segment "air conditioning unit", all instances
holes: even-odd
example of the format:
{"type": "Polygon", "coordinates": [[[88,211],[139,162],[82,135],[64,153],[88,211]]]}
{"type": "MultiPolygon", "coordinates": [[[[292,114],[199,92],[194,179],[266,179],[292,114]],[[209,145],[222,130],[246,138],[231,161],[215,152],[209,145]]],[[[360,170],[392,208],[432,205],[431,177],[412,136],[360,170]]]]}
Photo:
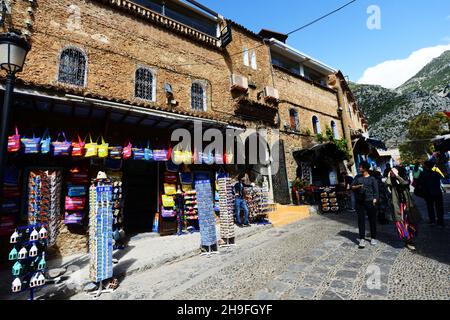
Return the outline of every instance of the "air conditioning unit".
{"type": "Polygon", "coordinates": [[[245,77],[240,75],[233,74],[231,78],[231,89],[233,90],[246,91],[244,92],[248,91],[249,86],[248,82],[248,78],[245,77]]]}
{"type": "Polygon", "coordinates": [[[266,101],[278,101],[279,99],[279,92],[277,89],[268,86],[264,88],[264,97],[266,101]]]}

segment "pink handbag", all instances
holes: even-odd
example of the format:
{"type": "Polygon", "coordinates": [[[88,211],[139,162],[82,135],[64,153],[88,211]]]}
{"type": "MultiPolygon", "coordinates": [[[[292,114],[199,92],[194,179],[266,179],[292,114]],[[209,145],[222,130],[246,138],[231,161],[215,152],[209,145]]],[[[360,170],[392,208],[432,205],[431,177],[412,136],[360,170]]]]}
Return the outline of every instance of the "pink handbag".
{"type": "Polygon", "coordinates": [[[86,199],[82,197],[70,197],[66,196],[65,203],[65,210],[72,211],[77,211],[84,210],[86,202],[86,199]]]}

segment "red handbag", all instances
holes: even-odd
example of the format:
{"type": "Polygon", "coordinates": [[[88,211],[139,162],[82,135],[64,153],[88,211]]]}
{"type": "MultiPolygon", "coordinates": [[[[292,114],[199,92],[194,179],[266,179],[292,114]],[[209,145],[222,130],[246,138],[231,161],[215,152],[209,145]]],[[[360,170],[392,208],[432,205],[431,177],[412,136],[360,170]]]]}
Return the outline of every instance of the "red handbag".
{"type": "Polygon", "coordinates": [[[177,174],[175,173],[169,172],[165,172],[164,175],[164,182],[170,184],[176,184],[177,182],[177,174]]]}
{"type": "Polygon", "coordinates": [[[66,196],[65,205],[65,210],[72,211],[77,211],[84,210],[86,202],[86,199],[83,197],[70,197],[66,196]]]}
{"type": "Polygon", "coordinates": [[[87,144],[83,141],[81,139],[79,135],[77,135],[78,137],[78,142],[72,141],[72,156],[75,157],[84,157],[85,151],[85,144],[87,144]]]}
{"type": "Polygon", "coordinates": [[[123,155],[122,153],[123,159],[130,159],[132,156],[132,145],[129,141],[128,143],[123,149],[123,155]]]}
{"type": "Polygon", "coordinates": [[[20,137],[17,126],[15,128],[15,134],[8,137],[8,141],[7,152],[10,153],[14,153],[19,151],[20,149],[21,144],[20,137]]]}

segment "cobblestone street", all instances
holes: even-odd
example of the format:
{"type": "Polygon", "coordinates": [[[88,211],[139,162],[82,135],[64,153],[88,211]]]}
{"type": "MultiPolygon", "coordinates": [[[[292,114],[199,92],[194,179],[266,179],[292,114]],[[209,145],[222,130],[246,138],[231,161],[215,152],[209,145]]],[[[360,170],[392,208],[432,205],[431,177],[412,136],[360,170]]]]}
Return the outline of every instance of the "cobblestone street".
{"type": "MultiPolygon", "coordinates": [[[[273,228],[239,242],[237,247],[228,250],[222,249],[221,253],[210,257],[195,257],[122,279],[120,287],[115,293],[102,295],[99,299],[177,299],[184,300],[207,299],[254,299],[261,300],[284,299],[311,299],[320,300],[351,299],[355,300],[366,299],[450,299],[450,228],[442,229],[423,223],[417,243],[417,252],[414,253],[404,248],[395,231],[393,224],[386,226],[379,226],[379,245],[360,250],[357,246],[356,214],[345,213],[340,215],[314,216],[283,228],[273,228]]],[[[87,299],[86,294],[78,294],[71,299],[87,299]]],[[[418,204],[424,213],[422,200],[417,200],[418,204]]],[[[448,209],[450,198],[447,194],[446,200],[448,209]]]]}

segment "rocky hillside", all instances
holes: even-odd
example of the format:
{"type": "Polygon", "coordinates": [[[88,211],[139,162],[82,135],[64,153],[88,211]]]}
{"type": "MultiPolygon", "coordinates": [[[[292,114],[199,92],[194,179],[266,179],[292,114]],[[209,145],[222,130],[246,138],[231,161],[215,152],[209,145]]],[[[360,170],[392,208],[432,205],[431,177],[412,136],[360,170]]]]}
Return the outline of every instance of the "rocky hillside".
{"type": "Polygon", "coordinates": [[[389,147],[394,147],[406,139],[406,125],[411,119],[424,112],[431,114],[441,111],[450,111],[450,51],[447,51],[423,68],[417,75],[395,90],[387,89],[380,86],[351,84],[352,90],[362,110],[368,119],[370,126],[370,134],[374,137],[384,140],[389,147]]]}

